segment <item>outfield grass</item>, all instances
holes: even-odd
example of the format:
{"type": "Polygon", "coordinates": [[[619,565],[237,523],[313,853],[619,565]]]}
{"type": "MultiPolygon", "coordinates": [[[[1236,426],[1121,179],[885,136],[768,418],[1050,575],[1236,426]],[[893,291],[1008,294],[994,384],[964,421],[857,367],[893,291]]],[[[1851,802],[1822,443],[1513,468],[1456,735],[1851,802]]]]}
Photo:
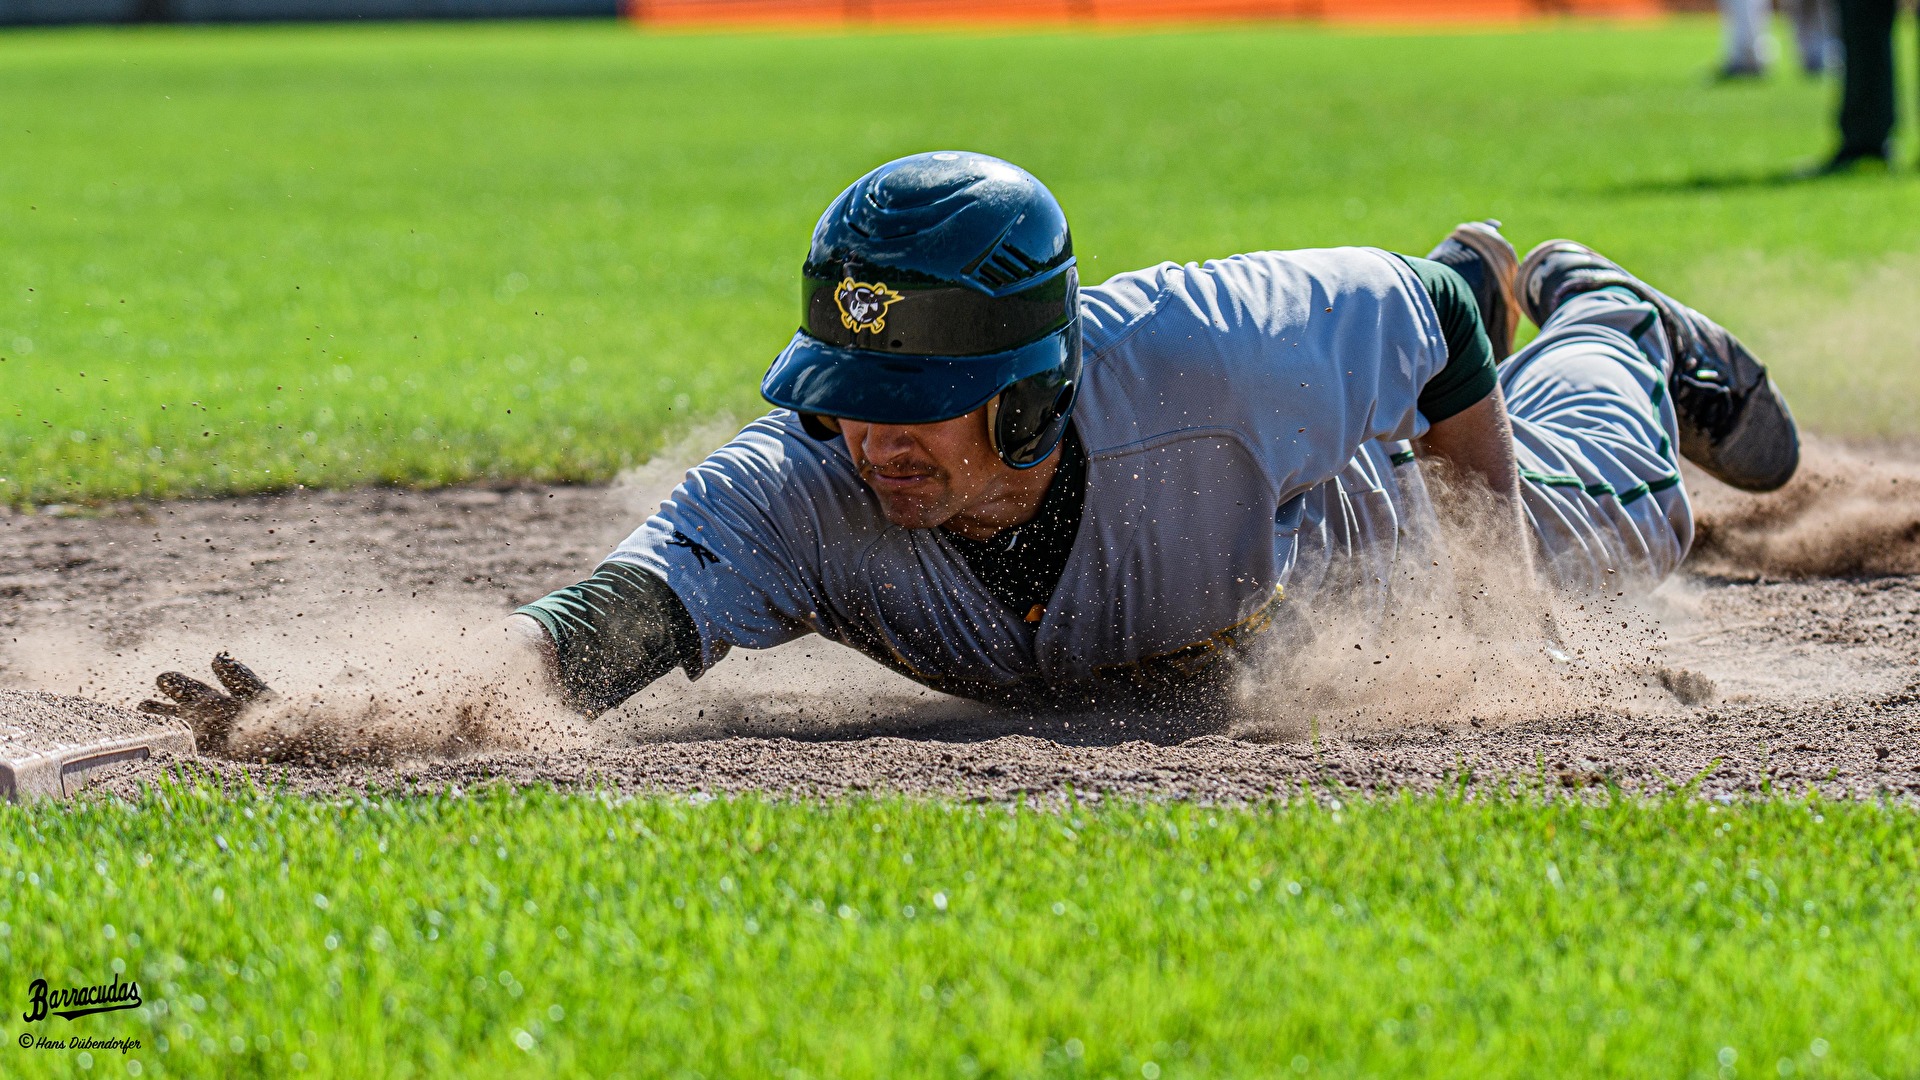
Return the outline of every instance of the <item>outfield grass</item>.
{"type": "Polygon", "coordinates": [[[1257,248],[1364,242],[1421,252],[1461,217],[1496,214],[1524,244],[1561,233],[1584,237],[1751,333],[1814,428],[1849,434],[1913,434],[1918,330],[1904,314],[1920,276],[1920,184],[1907,175],[1786,184],[1766,179],[1827,149],[1830,87],[1785,77],[1759,85],[1709,85],[1716,24],[1687,20],[1654,27],[1565,26],[1482,33],[1380,34],[1286,26],[1155,33],[652,36],[618,25],[96,30],[0,33],[0,500],[18,503],[380,481],[436,483],[475,477],[598,478],[646,456],[690,415],[754,412],[758,376],[795,324],[795,271],[817,212],[851,177],[891,156],[938,146],[970,146],[1022,161],[1054,186],[1072,215],[1088,281],[1137,265],[1257,248]]]}
{"type": "MultiPolygon", "coordinates": [[[[35,976],[57,986],[137,979],[145,1004],[139,1011],[1,1025],[8,1035],[139,1037],[143,1070],[154,1075],[309,1075],[956,1076],[1898,1077],[1920,1073],[1920,822],[1910,809],[1779,800],[1726,808],[1680,799],[1599,806],[1409,798],[1330,809],[1111,805],[1055,813],[909,802],[615,801],[538,793],[325,802],[175,789],[140,803],[0,808],[0,954],[13,1010],[35,976]]],[[[0,1047],[0,1073],[69,1073],[74,1054],[0,1047]]],[[[118,1055],[94,1053],[91,1067],[120,1075],[118,1055]]]]}

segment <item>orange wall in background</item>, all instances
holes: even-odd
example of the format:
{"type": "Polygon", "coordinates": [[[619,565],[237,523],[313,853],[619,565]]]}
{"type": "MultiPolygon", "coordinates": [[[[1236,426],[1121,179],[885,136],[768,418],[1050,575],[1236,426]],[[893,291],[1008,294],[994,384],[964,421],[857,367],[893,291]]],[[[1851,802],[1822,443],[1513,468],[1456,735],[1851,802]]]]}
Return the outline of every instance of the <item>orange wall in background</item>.
{"type": "Polygon", "coordinates": [[[1248,21],[1268,19],[1373,22],[1509,21],[1567,15],[1649,17],[1696,4],[1659,0],[628,0],[629,16],[645,24],[714,25],[762,23],[790,25],[1088,23],[1248,21]]]}

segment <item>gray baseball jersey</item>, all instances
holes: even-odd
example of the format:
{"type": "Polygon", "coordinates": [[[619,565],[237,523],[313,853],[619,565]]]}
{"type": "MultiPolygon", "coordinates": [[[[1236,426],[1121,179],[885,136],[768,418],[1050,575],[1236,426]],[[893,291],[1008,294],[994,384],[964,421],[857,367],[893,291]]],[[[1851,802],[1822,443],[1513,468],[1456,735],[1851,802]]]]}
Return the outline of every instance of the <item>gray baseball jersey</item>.
{"type": "Polygon", "coordinates": [[[1415,404],[1422,388],[1448,361],[1432,302],[1405,262],[1376,248],[1254,253],[1201,264],[1161,264],[1081,291],[1086,370],[1072,420],[1089,457],[1083,519],[1062,578],[1037,623],[993,598],[940,530],[911,530],[888,524],[840,441],[818,442],[784,409],[761,418],[691,471],[660,510],[609,555],[659,574],[684,603],[701,635],[701,671],[732,647],[767,648],[811,632],[850,645],[931,686],[972,696],[1097,684],[1146,670],[1202,671],[1265,626],[1282,591],[1321,587],[1334,567],[1385,577],[1409,514],[1429,514],[1405,442],[1425,430],[1415,404]]]}

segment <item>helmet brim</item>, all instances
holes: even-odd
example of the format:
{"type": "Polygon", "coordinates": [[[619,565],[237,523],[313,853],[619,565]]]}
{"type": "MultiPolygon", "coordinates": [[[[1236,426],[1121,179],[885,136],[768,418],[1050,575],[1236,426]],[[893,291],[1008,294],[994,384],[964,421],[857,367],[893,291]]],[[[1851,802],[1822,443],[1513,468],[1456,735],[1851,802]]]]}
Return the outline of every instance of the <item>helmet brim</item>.
{"type": "Polygon", "coordinates": [[[1016,349],[987,355],[960,357],[902,355],[828,344],[799,331],[770,367],[760,388],[769,403],[799,412],[870,423],[893,424],[933,423],[964,415],[984,406],[1006,387],[1023,378],[1068,366],[1076,323],[1016,349]]]}

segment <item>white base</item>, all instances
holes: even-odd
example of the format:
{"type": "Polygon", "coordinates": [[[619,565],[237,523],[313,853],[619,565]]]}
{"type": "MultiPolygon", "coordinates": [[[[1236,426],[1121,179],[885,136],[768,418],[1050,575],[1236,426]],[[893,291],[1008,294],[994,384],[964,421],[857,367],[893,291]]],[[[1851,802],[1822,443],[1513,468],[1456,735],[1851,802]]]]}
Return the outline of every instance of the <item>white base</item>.
{"type": "Polygon", "coordinates": [[[67,745],[41,753],[0,759],[0,797],[17,803],[32,798],[68,798],[85,786],[92,771],[105,766],[148,758],[156,751],[164,750],[191,755],[196,748],[192,734],[183,728],[158,727],[137,735],[108,738],[79,745],[67,745]]]}

